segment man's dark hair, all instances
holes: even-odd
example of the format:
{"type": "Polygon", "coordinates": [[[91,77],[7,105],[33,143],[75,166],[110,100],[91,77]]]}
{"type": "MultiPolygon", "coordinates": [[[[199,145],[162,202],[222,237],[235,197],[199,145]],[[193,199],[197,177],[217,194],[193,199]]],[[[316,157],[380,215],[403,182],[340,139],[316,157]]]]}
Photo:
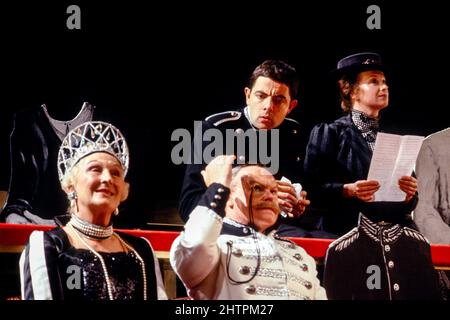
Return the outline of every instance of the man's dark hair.
{"type": "Polygon", "coordinates": [[[280,60],[267,60],[255,68],[253,72],[249,81],[249,88],[252,88],[257,78],[261,76],[269,78],[277,82],[283,83],[289,87],[289,92],[292,99],[296,99],[298,92],[299,80],[297,74],[296,69],[288,64],[280,60]]]}

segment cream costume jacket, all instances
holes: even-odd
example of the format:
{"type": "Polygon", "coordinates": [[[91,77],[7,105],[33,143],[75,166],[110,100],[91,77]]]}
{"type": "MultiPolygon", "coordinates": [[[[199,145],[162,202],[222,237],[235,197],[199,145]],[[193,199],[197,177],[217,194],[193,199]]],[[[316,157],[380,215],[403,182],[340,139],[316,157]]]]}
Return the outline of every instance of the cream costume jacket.
{"type": "Polygon", "coordinates": [[[186,287],[189,295],[195,299],[217,299],[221,300],[242,299],[248,300],[255,299],[326,299],[326,294],[317,277],[315,261],[306,251],[292,242],[278,237],[273,231],[266,235],[258,232],[249,226],[242,225],[227,218],[223,218],[225,205],[229,195],[229,189],[219,184],[212,184],[202,198],[199,204],[192,212],[184,230],[174,242],[171,249],[170,258],[172,266],[186,287]]]}

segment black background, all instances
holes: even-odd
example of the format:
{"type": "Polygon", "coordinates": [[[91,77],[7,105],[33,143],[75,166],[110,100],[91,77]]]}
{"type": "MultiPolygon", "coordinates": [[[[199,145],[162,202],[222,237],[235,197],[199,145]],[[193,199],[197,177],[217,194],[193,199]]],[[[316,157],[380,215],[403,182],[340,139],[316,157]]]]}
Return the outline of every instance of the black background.
{"type": "Polygon", "coordinates": [[[296,67],[301,79],[299,106],[291,115],[304,126],[303,136],[307,137],[312,126],[318,122],[331,121],[341,115],[334,86],[328,75],[341,57],[360,51],[374,51],[380,53],[389,68],[390,106],[381,114],[386,130],[398,133],[427,135],[450,125],[447,114],[449,87],[448,13],[439,1],[418,2],[398,1],[387,3],[377,1],[335,2],[278,1],[274,2],[188,1],[178,2],[134,1],[63,1],[45,2],[31,3],[21,2],[1,5],[0,28],[1,40],[0,189],[7,189],[9,173],[8,144],[13,112],[45,103],[52,117],[61,120],[71,120],[79,111],[84,100],[111,114],[111,119],[124,133],[130,145],[130,181],[131,185],[130,208],[147,221],[162,221],[165,215],[174,218],[184,169],[171,163],[170,152],[175,143],[170,138],[174,129],[185,128],[193,132],[193,122],[213,113],[239,108],[245,103],[243,89],[250,74],[256,65],[269,58],[282,59],[296,67]],[[370,30],[366,28],[367,8],[372,3],[381,7],[381,30],[370,30]],[[72,3],[81,7],[81,30],[66,29],[67,8],[72,3]]]}

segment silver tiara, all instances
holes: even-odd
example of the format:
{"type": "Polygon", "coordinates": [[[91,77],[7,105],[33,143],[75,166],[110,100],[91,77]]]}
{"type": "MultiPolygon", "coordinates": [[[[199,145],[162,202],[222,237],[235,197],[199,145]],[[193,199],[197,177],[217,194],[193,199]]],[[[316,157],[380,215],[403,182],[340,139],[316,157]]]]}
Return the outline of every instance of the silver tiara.
{"type": "Polygon", "coordinates": [[[97,152],[105,152],[110,154],[118,159],[122,166],[126,175],[129,165],[129,153],[127,144],[121,132],[111,124],[98,121],[88,121],[76,127],[69,132],[63,140],[58,153],[58,162],[57,160],[59,180],[62,181],[66,173],[70,172],[75,164],[87,155],[97,152]]]}

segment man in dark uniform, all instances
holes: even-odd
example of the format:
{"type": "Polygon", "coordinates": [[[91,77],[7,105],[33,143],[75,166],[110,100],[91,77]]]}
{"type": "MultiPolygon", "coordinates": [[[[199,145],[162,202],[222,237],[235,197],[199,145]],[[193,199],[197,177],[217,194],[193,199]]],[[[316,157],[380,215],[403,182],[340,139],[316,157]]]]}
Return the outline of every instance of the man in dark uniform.
{"type": "MultiPolygon", "coordinates": [[[[309,202],[306,198],[306,192],[299,190],[299,184],[295,190],[294,183],[299,182],[302,175],[302,162],[304,149],[300,137],[300,126],[298,122],[286,117],[298,104],[297,97],[299,81],[295,69],[281,60],[266,60],[253,71],[248,85],[245,89],[247,107],[234,111],[227,111],[209,116],[201,123],[201,127],[196,129],[191,162],[187,166],[181,193],[179,210],[183,220],[187,221],[190,214],[197,205],[206,189],[201,173],[209,161],[205,158],[205,154],[209,155],[211,159],[220,154],[236,154],[235,164],[252,163],[261,163],[267,165],[269,170],[278,180],[278,188],[279,204],[287,217],[298,217],[303,214],[309,202]],[[219,139],[220,148],[212,150],[211,145],[217,145],[219,139]],[[280,181],[282,177],[288,178],[280,181]]],[[[294,232],[289,234],[295,236],[306,236],[301,230],[294,228],[294,232]]]]}

